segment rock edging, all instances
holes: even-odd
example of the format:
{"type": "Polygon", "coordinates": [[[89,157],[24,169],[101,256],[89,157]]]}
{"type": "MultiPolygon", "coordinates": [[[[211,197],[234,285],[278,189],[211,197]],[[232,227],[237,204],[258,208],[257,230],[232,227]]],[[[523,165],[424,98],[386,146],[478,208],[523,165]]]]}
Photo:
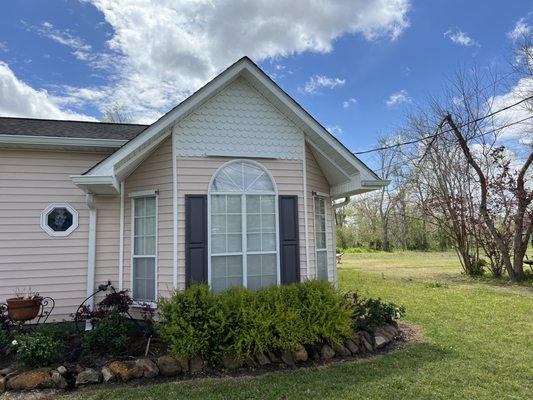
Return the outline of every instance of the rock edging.
{"type": "MultiPolygon", "coordinates": [[[[167,354],[154,359],[145,357],[134,360],[123,361],[115,360],[99,368],[83,368],[79,366],[72,370],[61,365],[56,369],[44,368],[28,371],[19,372],[9,369],[0,370],[0,394],[7,390],[62,389],[117,381],[126,382],[135,379],[151,379],[158,376],[167,377],[173,377],[182,374],[197,374],[203,371],[205,367],[204,361],[198,357],[194,357],[188,360],[178,359],[167,354]]],[[[291,351],[267,352],[246,360],[238,360],[231,357],[225,357],[222,361],[221,369],[234,370],[241,368],[273,367],[283,365],[290,368],[309,361],[329,361],[335,358],[346,358],[366,354],[383,348],[398,338],[401,331],[395,322],[379,327],[372,333],[355,331],[352,338],[347,340],[343,343],[326,343],[322,345],[308,348],[301,346],[291,351]]]]}

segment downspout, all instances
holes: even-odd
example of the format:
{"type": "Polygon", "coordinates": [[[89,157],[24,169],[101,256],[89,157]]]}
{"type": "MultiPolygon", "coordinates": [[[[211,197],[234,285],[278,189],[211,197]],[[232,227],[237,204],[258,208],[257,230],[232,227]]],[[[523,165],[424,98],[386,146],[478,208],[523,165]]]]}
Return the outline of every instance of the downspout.
{"type": "Polygon", "coordinates": [[[303,188],[304,194],[303,198],[304,202],[304,219],[305,241],[306,269],[306,280],[310,280],[310,274],[309,251],[309,241],[308,218],[308,207],[307,176],[307,161],[306,152],[307,148],[306,141],[304,135],[303,146],[303,188]]]}
{"type": "MultiPolygon", "coordinates": [[[[86,200],[89,211],[89,225],[88,248],[88,257],[87,280],[87,297],[91,296],[94,292],[95,282],[95,271],[96,249],[96,229],[97,213],[93,194],[89,193],[86,200]]],[[[91,310],[94,310],[94,297],[90,297],[87,304],[91,310]]],[[[86,321],[86,330],[92,330],[92,325],[90,321],[86,321]]]]}

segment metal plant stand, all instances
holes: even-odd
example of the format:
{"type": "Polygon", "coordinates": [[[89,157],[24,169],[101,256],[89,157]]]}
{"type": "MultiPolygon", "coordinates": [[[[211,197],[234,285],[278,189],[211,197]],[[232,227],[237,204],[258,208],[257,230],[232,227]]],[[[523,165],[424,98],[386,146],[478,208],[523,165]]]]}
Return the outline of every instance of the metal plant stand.
{"type": "Polygon", "coordinates": [[[39,312],[35,318],[28,320],[17,320],[9,316],[9,311],[7,303],[0,303],[0,321],[4,321],[15,327],[22,329],[34,329],[40,324],[46,323],[46,322],[53,311],[55,307],[55,300],[50,297],[43,297],[40,303],[39,308],[39,312]]]}

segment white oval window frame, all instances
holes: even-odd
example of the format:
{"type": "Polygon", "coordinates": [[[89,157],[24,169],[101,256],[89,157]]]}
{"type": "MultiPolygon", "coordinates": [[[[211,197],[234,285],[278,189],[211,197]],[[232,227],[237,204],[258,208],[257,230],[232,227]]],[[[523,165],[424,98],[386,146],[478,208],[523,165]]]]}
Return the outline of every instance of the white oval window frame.
{"type": "Polygon", "coordinates": [[[73,208],[70,204],[66,203],[51,203],[42,211],[41,216],[40,223],[41,227],[49,236],[56,237],[65,237],[69,235],[78,227],[78,214],[77,210],[73,208]],[[47,220],[48,216],[55,208],[66,208],[72,215],[72,224],[67,230],[63,231],[55,231],[47,225],[47,220]]]}

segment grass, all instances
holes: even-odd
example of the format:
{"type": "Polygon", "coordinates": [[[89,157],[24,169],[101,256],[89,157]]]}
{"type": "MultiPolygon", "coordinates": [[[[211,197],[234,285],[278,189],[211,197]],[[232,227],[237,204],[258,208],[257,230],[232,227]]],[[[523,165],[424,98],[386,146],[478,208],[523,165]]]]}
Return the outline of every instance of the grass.
{"type": "Polygon", "coordinates": [[[73,393],[65,399],[173,399],[177,398],[198,399],[439,399],[531,399],[533,372],[533,292],[530,287],[497,284],[484,280],[472,280],[460,276],[460,265],[452,253],[377,253],[373,254],[346,254],[339,269],[339,281],[342,288],[358,289],[364,295],[379,297],[405,305],[407,309],[406,320],[422,327],[426,341],[386,355],[357,362],[333,364],[325,367],[279,372],[253,377],[195,380],[152,385],[139,381],[139,387],[125,387],[73,393]]]}

